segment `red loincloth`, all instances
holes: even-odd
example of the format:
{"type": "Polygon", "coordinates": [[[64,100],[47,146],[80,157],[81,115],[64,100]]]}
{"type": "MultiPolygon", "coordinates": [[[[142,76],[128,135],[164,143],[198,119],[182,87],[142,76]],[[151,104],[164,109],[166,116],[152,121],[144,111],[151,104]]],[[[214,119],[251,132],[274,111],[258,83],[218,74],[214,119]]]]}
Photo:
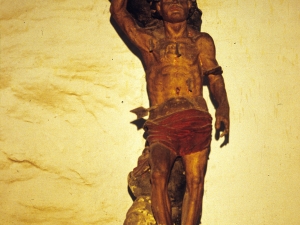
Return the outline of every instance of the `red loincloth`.
{"type": "Polygon", "coordinates": [[[145,123],[144,127],[148,134],[147,140],[150,146],[157,142],[161,143],[174,152],[179,156],[182,156],[203,150],[209,147],[211,141],[212,123],[212,119],[209,113],[205,111],[201,111],[196,109],[189,109],[177,112],[172,114],[155,119],[150,119],[145,123]]]}

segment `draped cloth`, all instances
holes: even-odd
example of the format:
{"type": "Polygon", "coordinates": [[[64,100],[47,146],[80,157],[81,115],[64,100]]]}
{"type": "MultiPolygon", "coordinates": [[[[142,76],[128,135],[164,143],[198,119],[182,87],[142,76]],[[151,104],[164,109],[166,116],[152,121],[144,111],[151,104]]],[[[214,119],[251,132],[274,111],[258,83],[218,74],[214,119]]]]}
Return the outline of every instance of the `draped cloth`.
{"type": "Polygon", "coordinates": [[[200,151],[210,147],[212,128],[212,119],[210,115],[207,111],[203,111],[196,109],[187,109],[180,111],[168,115],[153,119],[148,119],[145,124],[144,128],[148,133],[147,140],[150,146],[155,143],[159,143],[163,145],[172,151],[178,156],[182,156],[200,151]]]}

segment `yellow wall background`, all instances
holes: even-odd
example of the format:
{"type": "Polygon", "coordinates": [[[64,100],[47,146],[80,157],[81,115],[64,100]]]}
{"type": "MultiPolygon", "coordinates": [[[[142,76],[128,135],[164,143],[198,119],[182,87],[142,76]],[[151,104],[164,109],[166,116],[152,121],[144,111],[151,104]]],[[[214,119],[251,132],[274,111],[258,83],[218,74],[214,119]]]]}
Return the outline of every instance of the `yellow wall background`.
{"type": "MultiPolygon", "coordinates": [[[[60,0],[50,1],[26,0],[0,0],[0,55],[0,221],[0,225],[75,225],[102,224],[111,225],[122,224],[126,213],[132,202],[127,192],[127,175],[135,165],[144,145],[143,132],[130,123],[136,117],[130,110],[140,106],[148,107],[144,74],[141,62],[126,46],[110,22],[109,0],[60,0]]],[[[245,0],[203,0],[197,2],[203,13],[202,31],[208,32],[214,38],[217,49],[217,58],[223,69],[231,110],[231,132],[229,145],[220,148],[222,141],[213,140],[206,183],[202,224],[207,225],[265,225],[300,224],[300,188],[299,99],[300,5],[298,0],[275,0],[271,1],[245,0]]],[[[214,114],[209,98],[210,112],[214,114]]]]}

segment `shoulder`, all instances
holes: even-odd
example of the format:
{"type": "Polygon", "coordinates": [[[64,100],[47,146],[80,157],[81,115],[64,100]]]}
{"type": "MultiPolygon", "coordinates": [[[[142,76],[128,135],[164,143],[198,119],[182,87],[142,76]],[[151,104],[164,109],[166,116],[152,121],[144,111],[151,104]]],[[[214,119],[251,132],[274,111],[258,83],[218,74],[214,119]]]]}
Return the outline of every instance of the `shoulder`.
{"type": "Polygon", "coordinates": [[[212,37],[207,33],[198,31],[194,29],[189,27],[188,29],[189,37],[198,45],[210,45],[214,46],[214,42],[212,37]]]}
{"type": "Polygon", "coordinates": [[[213,39],[208,33],[203,32],[199,32],[199,34],[198,35],[194,37],[194,42],[195,40],[196,45],[202,53],[209,54],[215,54],[215,47],[213,39]]]}
{"type": "Polygon", "coordinates": [[[194,37],[195,41],[199,44],[206,44],[210,45],[212,44],[213,46],[214,42],[213,39],[208,33],[203,32],[199,32],[197,33],[199,34],[194,37]]]}

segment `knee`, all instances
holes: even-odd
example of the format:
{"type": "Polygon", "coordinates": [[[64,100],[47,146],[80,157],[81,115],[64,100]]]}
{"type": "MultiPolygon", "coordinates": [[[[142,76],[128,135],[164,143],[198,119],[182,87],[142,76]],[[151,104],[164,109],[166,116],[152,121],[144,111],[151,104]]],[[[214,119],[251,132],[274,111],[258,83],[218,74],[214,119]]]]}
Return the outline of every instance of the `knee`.
{"type": "Polygon", "coordinates": [[[202,188],[204,184],[204,176],[194,176],[190,178],[189,178],[186,180],[187,184],[187,188],[188,192],[190,190],[194,190],[200,188],[202,188]]]}

